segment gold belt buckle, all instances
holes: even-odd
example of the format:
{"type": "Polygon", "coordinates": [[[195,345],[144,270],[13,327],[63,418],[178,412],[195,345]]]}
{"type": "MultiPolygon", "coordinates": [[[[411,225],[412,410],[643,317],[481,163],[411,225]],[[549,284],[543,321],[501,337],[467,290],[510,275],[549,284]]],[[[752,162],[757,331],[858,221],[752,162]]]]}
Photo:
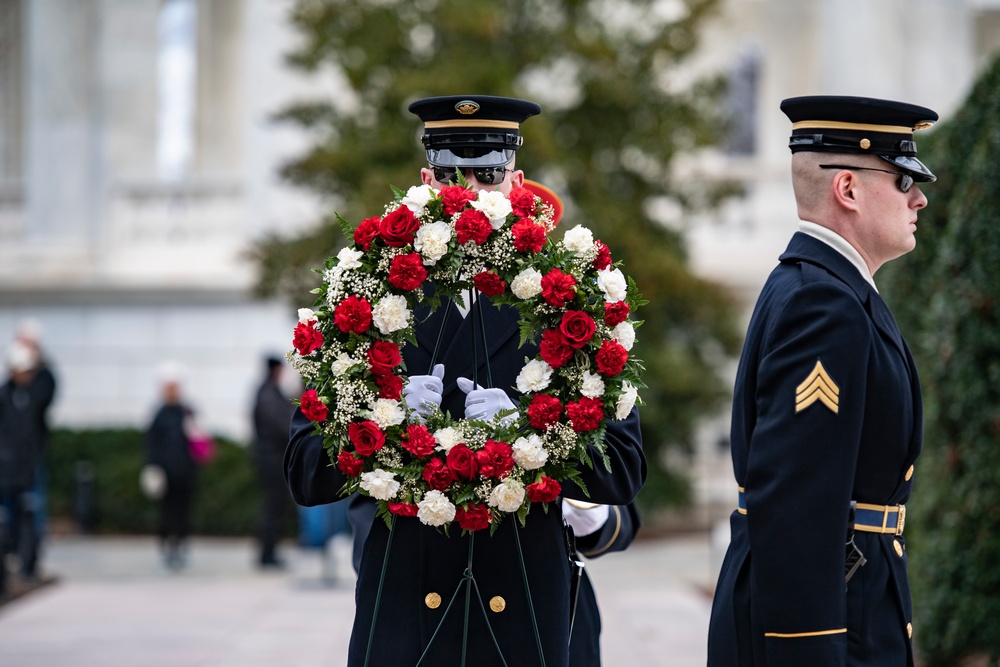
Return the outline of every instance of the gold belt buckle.
{"type": "Polygon", "coordinates": [[[902,535],[904,528],[906,512],[906,508],[905,505],[900,505],[898,508],[897,526],[896,527],[895,535],[898,536],[902,535]]]}

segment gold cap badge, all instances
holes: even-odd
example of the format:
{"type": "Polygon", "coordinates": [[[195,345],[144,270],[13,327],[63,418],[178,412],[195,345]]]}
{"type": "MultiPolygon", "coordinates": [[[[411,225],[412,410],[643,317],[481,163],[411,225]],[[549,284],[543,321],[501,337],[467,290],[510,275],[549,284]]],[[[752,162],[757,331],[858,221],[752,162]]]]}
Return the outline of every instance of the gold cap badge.
{"type": "Polygon", "coordinates": [[[816,364],[805,380],[796,388],[795,407],[796,413],[803,411],[818,400],[836,414],[839,410],[839,388],[826,371],[819,359],[816,364]]]}
{"type": "Polygon", "coordinates": [[[455,106],[456,111],[463,115],[471,115],[476,113],[480,108],[479,104],[470,100],[465,100],[457,103],[455,106]]]}

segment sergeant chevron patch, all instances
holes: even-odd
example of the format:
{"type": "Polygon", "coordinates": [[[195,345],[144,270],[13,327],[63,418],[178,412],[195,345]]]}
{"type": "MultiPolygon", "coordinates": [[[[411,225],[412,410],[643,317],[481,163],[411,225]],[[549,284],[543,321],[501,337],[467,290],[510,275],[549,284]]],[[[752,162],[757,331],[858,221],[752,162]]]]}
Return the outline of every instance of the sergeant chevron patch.
{"type": "Polygon", "coordinates": [[[826,371],[819,359],[807,378],[796,388],[796,413],[800,412],[810,406],[818,400],[835,414],[839,412],[839,388],[826,371]]]}

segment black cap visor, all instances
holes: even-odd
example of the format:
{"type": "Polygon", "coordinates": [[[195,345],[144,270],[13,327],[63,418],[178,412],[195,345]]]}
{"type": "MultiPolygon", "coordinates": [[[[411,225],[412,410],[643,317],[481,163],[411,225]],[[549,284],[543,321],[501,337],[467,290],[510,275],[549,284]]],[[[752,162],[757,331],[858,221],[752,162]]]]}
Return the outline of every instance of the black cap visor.
{"type": "Polygon", "coordinates": [[[895,156],[887,155],[879,155],[879,157],[909,174],[917,182],[924,182],[928,183],[936,181],[937,177],[919,160],[915,157],[900,155],[895,156]]]}
{"type": "Polygon", "coordinates": [[[458,147],[447,149],[427,148],[426,153],[429,164],[438,167],[459,167],[466,168],[489,167],[499,167],[509,164],[514,158],[514,149],[458,147]]]}

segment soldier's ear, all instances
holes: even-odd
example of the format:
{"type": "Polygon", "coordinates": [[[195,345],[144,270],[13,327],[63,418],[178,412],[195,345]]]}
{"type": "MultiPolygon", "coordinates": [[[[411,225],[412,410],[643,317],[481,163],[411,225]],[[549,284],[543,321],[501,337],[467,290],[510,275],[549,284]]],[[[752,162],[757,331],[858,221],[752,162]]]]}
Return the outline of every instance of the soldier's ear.
{"type": "Polygon", "coordinates": [[[853,211],[857,210],[859,193],[860,180],[854,172],[847,170],[841,170],[835,174],[831,185],[833,196],[838,205],[846,209],[853,211]]]}

